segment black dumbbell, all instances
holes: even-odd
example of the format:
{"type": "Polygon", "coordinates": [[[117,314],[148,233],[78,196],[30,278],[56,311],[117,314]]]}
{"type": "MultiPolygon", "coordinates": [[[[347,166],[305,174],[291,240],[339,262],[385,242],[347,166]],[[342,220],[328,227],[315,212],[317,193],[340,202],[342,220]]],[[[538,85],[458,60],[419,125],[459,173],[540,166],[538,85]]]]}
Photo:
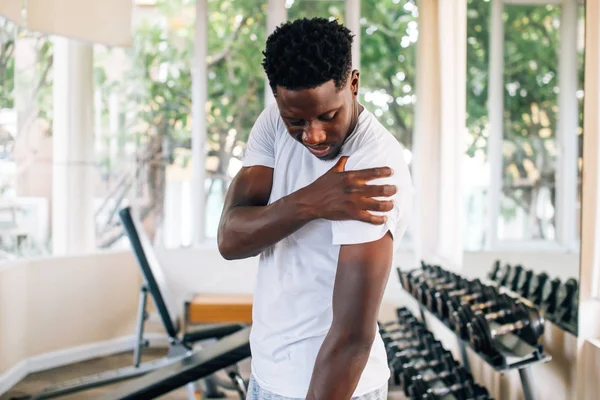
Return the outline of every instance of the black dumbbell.
{"type": "Polygon", "coordinates": [[[395,342],[412,340],[421,338],[428,332],[426,328],[422,325],[418,325],[412,330],[404,332],[389,332],[381,335],[383,341],[386,348],[392,343],[395,342]]]}
{"type": "Polygon", "coordinates": [[[428,296],[430,296],[430,293],[435,293],[438,289],[445,288],[449,289],[462,288],[464,279],[458,275],[450,273],[444,281],[425,281],[419,284],[414,286],[413,296],[416,298],[419,303],[424,304],[428,304],[428,296]]]}
{"type": "Polygon", "coordinates": [[[473,385],[473,377],[467,372],[465,368],[459,366],[447,371],[440,372],[438,375],[420,374],[411,377],[411,382],[407,385],[408,391],[404,393],[412,399],[421,399],[428,393],[435,394],[433,395],[449,394],[460,389],[469,384],[473,385]],[[445,388],[433,389],[430,387],[432,382],[437,382],[439,381],[448,386],[445,388]]]}
{"type": "Polygon", "coordinates": [[[436,294],[441,291],[452,292],[462,294],[466,294],[470,292],[477,292],[481,284],[478,280],[471,281],[463,278],[460,278],[455,281],[431,287],[426,290],[425,297],[425,303],[432,312],[437,313],[437,309],[436,294]]]}
{"type": "Polygon", "coordinates": [[[419,290],[423,290],[430,286],[434,286],[454,282],[457,278],[454,274],[450,273],[445,273],[443,275],[428,279],[424,279],[419,281],[413,281],[409,284],[410,288],[409,294],[410,292],[416,299],[420,299],[419,290]]]}
{"type": "Polygon", "coordinates": [[[476,314],[468,326],[469,340],[475,351],[490,354],[494,354],[493,340],[499,336],[514,333],[529,344],[536,345],[539,338],[544,332],[544,319],[537,309],[525,306],[523,303],[514,303],[512,306],[512,317],[514,322],[496,327],[492,329],[483,314],[476,314]]]}
{"type": "Polygon", "coordinates": [[[446,299],[445,303],[437,305],[441,306],[442,314],[439,315],[443,318],[451,319],[453,312],[457,310],[462,306],[466,305],[471,306],[482,305],[481,309],[489,306],[488,302],[496,300],[499,294],[496,288],[492,287],[493,286],[482,285],[477,293],[468,296],[450,297],[446,299]]]}
{"type": "Polygon", "coordinates": [[[543,301],[543,296],[544,290],[546,283],[549,279],[549,276],[543,272],[534,276],[532,279],[530,287],[530,292],[529,299],[536,305],[540,306],[543,301]]]}
{"type": "Polygon", "coordinates": [[[500,270],[501,265],[500,260],[496,260],[494,264],[491,271],[489,272],[488,277],[491,281],[495,281],[499,278],[498,277],[500,270]]]}
{"type": "Polygon", "coordinates": [[[449,391],[444,391],[441,389],[434,389],[422,396],[420,400],[434,400],[447,399],[451,393],[453,398],[467,400],[493,400],[486,388],[472,382],[468,382],[460,388],[459,385],[454,385],[453,389],[448,387],[449,391]]]}
{"type": "Polygon", "coordinates": [[[392,382],[396,385],[400,385],[402,377],[400,376],[407,366],[419,365],[444,359],[447,355],[452,356],[450,352],[446,350],[439,343],[439,346],[434,346],[430,351],[421,351],[426,354],[422,355],[414,352],[405,352],[405,354],[398,354],[389,364],[391,372],[391,376],[392,382]]]}
{"type": "Polygon", "coordinates": [[[518,288],[520,280],[520,278],[524,270],[522,266],[520,265],[516,265],[512,270],[510,275],[509,280],[505,286],[511,290],[511,291],[516,292],[518,288]]]}
{"type": "Polygon", "coordinates": [[[426,346],[437,341],[431,332],[427,331],[420,337],[416,338],[409,338],[405,340],[392,341],[386,344],[386,349],[389,358],[394,354],[405,350],[411,348],[419,348],[419,346],[426,346]]]}
{"type": "Polygon", "coordinates": [[[417,363],[403,365],[403,370],[397,375],[397,384],[401,386],[406,394],[408,393],[409,387],[412,383],[412,377],[419,375],[422,371],[430,370],[437,374],[438,378],[447,371],[451,371],[459,365],[450,352],[446,351],[444,355],[438,359],[417,363]]]}
{"type": "Polygon", "coordinates": [[[417,269],[403,273],[399,272],[400,276],[401,276],[400,280],[402,286],[405,290],[410,291],[410,282],[419,279],[423,279],[427,277],[431,277],[440,276],[444,271],[440,269],[435,269],[423,268],[421,269],[417,269]]]}
{"type": "Polygon", "coordinates": [[[436,305],[432,308],[443,320],[449,317],[448,302],[453,301],[457,302],[459,304],[466,304],[476,300],[485,299],[496,292],[495,288],[482,284],[477,278],[476,280],[471,281],[468,289],[466,288],[450,291],[443,289],[436,292],[434,296],[435,300],[431,299],[436,305]]]}
{"type": "Polygon", "coordinates": [[[564,284],[560,286],[557,296],[557,308],[556,313],[559,317],[560,320],[566,321],[570,320],[570,318],[575,302],[575,296],[577,295],[578,287],[578,282],[573,278],[569,278],[564,284]]]}
{"type": "Polygon", "coordinates": [[[458,336],[464,339],[468,339],[468,326],[476,314],[483,314],[487,321],[494,321],[505,318],[513,313],[511,306],[513,302],[507,295],[498,295],[495,299],[482,303],[471,305],[462,305],[457,309],[453,309],[449,321],[453,327],[458,336]]]}
{"type": "Polygon", "coordinates": [[[434,355],[438,356],[442,353],[444,349],[441,343],[437,340],[431,341],[427,340],[416,346],[396,351],[389,352],[387,353],[390,366],[394,366],[399,367],[398,360],[401,361],[403,356],[410,357],[425,357],[429,355],[434,355]]]}
{"type": "Polygon", "coordinates": [[[531,285],[534,274],[533,270],[525,270],[521,275],[518,283],[516,292],[521,296],[525,298],[530,298],[530,293],[531,285]]]}
{"type": "Polygon", "coordinates": [[[511,266],[507,263],[501,270],[499,274],[498,275],[497,282],[499,286],[506,286],[508,285],[512,270],[511,266]]]}
{"type": "Polygon", "coordinates": [[[555,279],[547,281],[544,286],[542,294],[542,307],[547,313],[551,314],[555,312],[557,307],[558,299],[558,292],[560,288],[561,284],[561,280],[559,278],[555,278],[555,279]]]}

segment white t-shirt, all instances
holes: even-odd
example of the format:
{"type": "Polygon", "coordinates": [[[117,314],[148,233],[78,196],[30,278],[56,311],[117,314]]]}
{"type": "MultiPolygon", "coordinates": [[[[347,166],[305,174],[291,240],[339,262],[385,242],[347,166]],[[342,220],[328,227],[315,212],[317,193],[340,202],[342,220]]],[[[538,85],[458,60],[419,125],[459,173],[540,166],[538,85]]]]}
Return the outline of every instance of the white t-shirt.
{"type": "MultiPolygon", "coordinates": [[[[382,238],[388,230],[393,233],[395,250],[406,229],[412,205],[413,187],[407,166],[404,161],[402,145],[366,109],[361,113],[355,130],[343,146],[341,154],[334,160],[322,161],[310,153],[305,147],[290,136],[280,116],[276,103],[263,111],[251,131],[243,165],[248,166],[262,165],[274,169],[272,189],[269,204],[310,184],[333,167],[341,155],[349,155],[345,170],[353,170],[385,166],[393,168],[393,177],[370,181],[374,184],[390,183],[398,186],[398,193],[393,196],[394,206],[385,225],[374,225],[356,221],[315,220],[261,253],[253,306],[253,324],[250,337],[253,375],[263,389],[286,397],[305,398],[309,387],[316,357],[332,323],[332,298],[340,245],[372,242],[382,238]]],[[[381,337],[377,333],[369,358],[353,396],[359,396],[382,387],[390,379],[385,348],[381,337]]]]}

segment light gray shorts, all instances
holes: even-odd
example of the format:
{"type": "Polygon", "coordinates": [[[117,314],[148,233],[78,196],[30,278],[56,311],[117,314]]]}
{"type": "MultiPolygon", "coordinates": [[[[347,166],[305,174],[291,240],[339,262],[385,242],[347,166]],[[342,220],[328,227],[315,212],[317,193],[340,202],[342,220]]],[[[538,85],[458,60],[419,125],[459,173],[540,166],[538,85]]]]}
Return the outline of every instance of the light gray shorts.
{"type": "MultiPolygon", "coordinates": [[[[303,399],[285,397],[275,394],[261,388],[256,381],[253,376],[251,376],[249,384],[247,396],[246,400],[301,400],[303,399]]],[[[387,396],[388,388],[387,384],[381,388],[361,396],[356,397],[352,397],[351,400],[387,400],[387,396]]]]}

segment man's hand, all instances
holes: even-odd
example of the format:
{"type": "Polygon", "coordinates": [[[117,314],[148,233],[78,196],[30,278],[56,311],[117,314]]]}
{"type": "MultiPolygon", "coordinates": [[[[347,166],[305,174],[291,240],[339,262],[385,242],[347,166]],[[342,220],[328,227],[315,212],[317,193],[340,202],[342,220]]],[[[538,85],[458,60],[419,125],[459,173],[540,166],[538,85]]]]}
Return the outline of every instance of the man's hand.
{"type": "Polygon", "coordinates": [[[394,173],[390,167],[375,168],[353,171],[344,171],[348,157],[343,155],[334,167],[311,184],[294,194],[305,209],[309,209],[315,218],[340,221],[341,220],[355,220],[380,225],[385,223],[386,217],[372,214],[368,211],[385,212],[392,210],[393,206],[393,201],[374,199],[378,197],[391,197],[398,191],[395,185],[379,185],[367,184],[372,180],[389,177],[394,173]]]}
{"type": "Polygon", "coordinates": [[[393,246],[392,234],[388,232],[382,239],[373,242],[353,245],[345,245],[341,247],[334,287],[333,300],[333,320],[332,325],[319,351],[314,368],[311,382],[306,400],[349,400],[354,392],[367,362],[376,333],[376,327],[379,308],[388,279],[392,262],[393,246]]]}
{"type": "Polygon", "coordinates": [[[353,171],[343,171],[348,157],[342,157],[334,167],[311,184],[304,188],[267,205],[271,192],[273,180],[273,169],[259,166],[242,168],[231,184],[226,197],[219,227],[218,238],[219,250],[225,259],[238,259],[256,256],[266,248],[273,245],[296,231],[312,220],[318,219],[339,220],[356,220],[382,225],[386,220],[384,216],[373,215],[368,211],[390,211],[394,205],[391,201],[374,199],[373,197],[388,197],[394,195],[397,189],[392,185],[370,185],[366,182],[392,175],[392,170],[386,167],[353,171]]]}

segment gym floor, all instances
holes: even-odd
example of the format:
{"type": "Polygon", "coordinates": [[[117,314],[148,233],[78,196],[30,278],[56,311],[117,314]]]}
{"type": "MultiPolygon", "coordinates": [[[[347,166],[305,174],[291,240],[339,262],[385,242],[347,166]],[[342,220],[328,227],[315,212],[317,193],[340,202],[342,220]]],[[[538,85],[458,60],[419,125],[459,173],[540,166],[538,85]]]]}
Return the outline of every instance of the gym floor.
{"type": "MultiPolygon", "coordinates": [[[[133,356],[131,352],[127,352],[111,356],[89,360],[71,365],[29,375],[1,397],[0,400],[8,400],[12,397],[35,393],[48,386],[67,380],[132,365],[133,356]]],[[[77,400],[98,398],[107,393],[120,384],[114,384],[59,398],[63,400],[77,400]]],[[[161,397],[159,399],[180,400],[188,400],[187,391],[185,387],[161,397]]],[[[143,361],[148,361],[165,356],[165,351],[161,349],[145,349],[143,361]]],[[[399,400],[406,399],[400,391],[391,389],[388,399],[393,400],[399,400]]],[[[250,363],[247,361],[240,364],[240,370],[243,376],[249,376],[250,363]]],[[[231,393],[226,399],[239,399],[235,393],[231,393]]]]}

